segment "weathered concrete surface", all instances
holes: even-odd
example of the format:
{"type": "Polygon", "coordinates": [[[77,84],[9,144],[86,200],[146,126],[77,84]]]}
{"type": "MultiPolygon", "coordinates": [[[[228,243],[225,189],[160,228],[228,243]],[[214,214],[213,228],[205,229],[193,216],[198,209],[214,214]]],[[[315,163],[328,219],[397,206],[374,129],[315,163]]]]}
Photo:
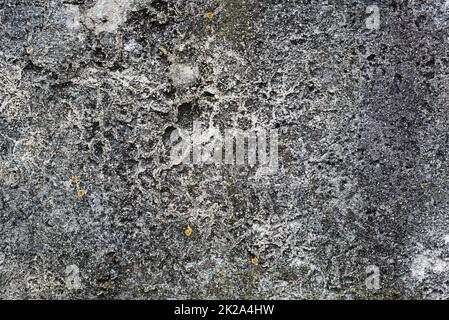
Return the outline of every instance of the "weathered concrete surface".
{"type": "Polygon", "coordinates": [[[219,1],[195,0],[0,0],[0,298],[123,298],[144,299],[167,298],[319,298],[342,299],[365,298],[449,298],[449,167],[448,163],[449,123],[449,6],[442,0],[400,1],[235,0],[219,1]],[[193,120],[223,128],[235,126],[245,130],[253,126],[279,130],[279,169],[276,175],[257,175],[257,166],[169,165],[169,133],[175,128],[192,126],[193,120]],[[380,29],[369,29],[367,6],[377,4],[380,10],[380,29]],[[370,265],[380,268],[380,289],[366,286],[370,265]],[[188,225],[192,235],[184,234],[188,225]]]}

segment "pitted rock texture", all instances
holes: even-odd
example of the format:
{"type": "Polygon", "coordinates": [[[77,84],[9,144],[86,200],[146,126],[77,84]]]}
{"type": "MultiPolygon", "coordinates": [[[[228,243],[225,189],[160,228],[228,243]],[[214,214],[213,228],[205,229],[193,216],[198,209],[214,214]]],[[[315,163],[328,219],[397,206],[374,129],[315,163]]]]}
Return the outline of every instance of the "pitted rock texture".
{"type": "Polygon", "coordinates": [[[231,299],[449,299],[449,49],[449,4],[442,0],[337,1],[327,0],[0,0],[0,297],[4,299],[98,299],[231,299]],[[279,130],[279,170],[273,175],[260,174],[258,166],[172,164],[170,134],[177,128],[191,129],[195,121],[206,127],[279,130]],[[370,5],[378,5],[380,27],[369,29],[370,5]],[[372,265],[380,270],[378,289],[367,286],[372,265]]]}

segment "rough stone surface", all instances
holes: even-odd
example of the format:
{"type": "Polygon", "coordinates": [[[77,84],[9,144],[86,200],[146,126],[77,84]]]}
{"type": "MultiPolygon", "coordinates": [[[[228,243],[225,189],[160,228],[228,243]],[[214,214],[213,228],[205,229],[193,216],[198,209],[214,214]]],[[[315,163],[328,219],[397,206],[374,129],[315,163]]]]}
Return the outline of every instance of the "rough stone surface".
{"type": "Polygon", "coordinates": [[[204,298],[360,299],[449,298],[449,49],[449,2],[441,0],[400,1],[265,0],[0,0],[0,298],[82,298],[129,299],[204,298]],[[279,169],[275,175],[260,175],[256,166],[170,164],[170,133],[176,128],[188,128],[197,120],[205,126],[278,129],[279,135],[279,169]],[[372,266],[380,269],[380,288],[365,286],[372,266]],[[370,4],[379,6],[380,28],[369,28],[370,4]]]}

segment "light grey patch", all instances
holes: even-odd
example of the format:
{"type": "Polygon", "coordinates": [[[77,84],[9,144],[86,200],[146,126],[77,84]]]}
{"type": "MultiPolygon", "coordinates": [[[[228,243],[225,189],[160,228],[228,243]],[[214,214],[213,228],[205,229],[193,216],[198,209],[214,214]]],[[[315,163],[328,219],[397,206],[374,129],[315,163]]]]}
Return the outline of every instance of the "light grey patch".
{"type": "Polygon", "coordinates": [[[85,16],[85,22],[87,26],[95,31],[95,33],[108,32],[112,33],[116,31],[123,23],[126,19],[126,15],[131,6],[132,0],[97,0],[96,4],[89,10],[87,12],[85,16]]]}
{"type": "Polygon", "coordinates": [[[66,18],[66,25],[68,29],[76,30],[80,29],[81,25],[81,16],[79,8],[79,6],[77,5],[68,4],[63,7],[63,11],[66,18]]]}
{"type": "Polygon", "coordinates": [[[67,289],[72,290],[77,290],[82,288],[80,276],[80,271],[78,267],[78,266],[73,264],[66,267],[65,272],[66,278],[65,282],[67,289]]]}
{"type": "Polygon", "coordinates": [[[379,267],[374,265],[369,265],[371,266],[367,266],[365,271],[366,271],[367,278],[365,280],[365,285],[367,289],[372,291],[376,291],[380,289],[380,271],[379,267]]]}
{"type": "Polygon", "coordinates": [[[175,63],[170,67],[169,76],[175,86],[187,86],[195,83],[199,77],[199,70],[197,66],[185,64],[179,64],[175,63]]]}

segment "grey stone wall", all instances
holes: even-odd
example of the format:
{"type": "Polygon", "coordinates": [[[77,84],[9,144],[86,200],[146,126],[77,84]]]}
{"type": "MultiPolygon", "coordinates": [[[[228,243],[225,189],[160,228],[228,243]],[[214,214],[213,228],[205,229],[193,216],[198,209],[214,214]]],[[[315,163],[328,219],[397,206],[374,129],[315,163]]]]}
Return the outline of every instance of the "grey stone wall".
{"type": "Polygon", "coordinates": [[[257,0],[0,0],[0,298],[43,298],[158,299],[175,298],[292,299],[360,299],[449,298],[449,168],[448,164],[449,122],[449,2],[442,0],[404,1],[257,0]],[[279,139],[277,171],[269,173],[258,164],[172,162],[173,133],[180,129],[192,130],[196,122],[205,129],[276,130],[279,139]]]}

